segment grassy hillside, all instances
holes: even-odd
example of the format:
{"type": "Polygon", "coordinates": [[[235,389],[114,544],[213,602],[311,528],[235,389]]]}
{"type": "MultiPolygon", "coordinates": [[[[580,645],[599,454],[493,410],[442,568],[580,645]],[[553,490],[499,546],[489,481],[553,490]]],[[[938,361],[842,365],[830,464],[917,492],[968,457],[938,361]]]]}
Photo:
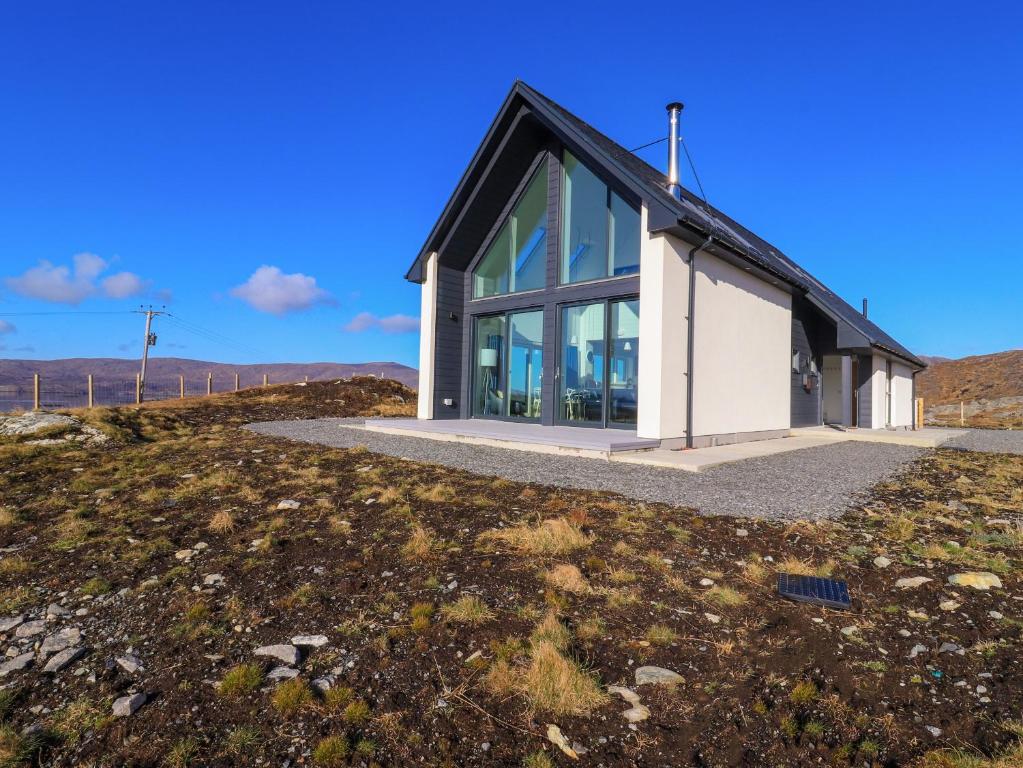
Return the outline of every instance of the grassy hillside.
{"type": "Polygon", "coordinates": [[[446,766],[552,768],[556,766],[919,766],[929,768],[1004,768],[1020,765],[1021,631],[1023,457],[932,451],[836,521],[817,523],[703,517],[691,509],[641,503],[612,495],[516,483],[370,453],[282,441],[239,428],[250,420],[413,413],[415,394],[395,382],[360,377],[349,382],[268,387],[232,394],[77,414],[107,439],[65,440],[77,427],[49,427],[44,435],[0,438],[0,637],[7,652],[0,662],[0,766],[212,766],[446,766]],[[854,601],[851,612],[782,601],[773,587],[778,571],[846,578],[854,601]],[[947,583],[950,575],[973,569],[997,573],[1002,586],[984,592],[947,583]],[[642,682],[651,673],[671,682],[642,682]]]}
{"type": "Polygon", "coordinates": [[[968,402],[984,399],[988,400],[1007,397],[1023,397],[1023,350],[1014,350],[994,354],[974,356],[955,360],[937,360],[916,377],[918,396],[923,397],[926,405],[958,404],[961,400],[968,402]]]}

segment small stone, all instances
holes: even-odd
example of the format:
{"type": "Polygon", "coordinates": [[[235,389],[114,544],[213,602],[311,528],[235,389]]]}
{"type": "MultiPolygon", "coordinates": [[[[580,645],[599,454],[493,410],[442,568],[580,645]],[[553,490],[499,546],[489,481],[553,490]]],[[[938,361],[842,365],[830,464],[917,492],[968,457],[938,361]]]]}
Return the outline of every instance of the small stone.
{"type": "Polygon", "coordinates": [[[299,675],[299,670],[286,666],[277,666],[267,674],[267,678],[277,681],[292,679],[299,675]]]}
{"type": "Polygon", "coordinates": [[[277,506],[277,510],[293,510],[297,509],[301,506],[300,502],[295,500],[287,499],[279,502],[277,506]]]}
{"type": "Polygon", "coordinates": [[[47,662],[43,669],[43,672],[53,674],[58,673],[80,658],[86,653],[85,648],[81,647],[72,647],[61,651],[52,656],[47,662]]]}
{"type": "Polygon", "coordinates": [[[649,718],[650,714],[649,708],[642,704],[639,695],[630,689],[619,686],[608,686],[608,692],[612,694],[618,694],[630,704],[631,708],[623,711],[622,716],[630,723],[640,722],[649,718]]]}
{"type": "Polygon", "coordinates": [[[914,659],[921,653],[923,653],[928,650],[926,646],[919,644],[913,646],[907,658],[914,659]]]}
{"type": "Polygon", "coordinates": [[[704,616],[707,620],[713,624],[718,624],[721,620],[722,617],[713,613],[705,612],[704,616]]]}
{"type": "Polygon", "coordinates": [[[708,587],[712,586],[716,583],[713,579],[707,578],[702,578],[699,582],[699,586],[708,587]]]}
{"type": "Polygon", "coordinates": [[[183,549],[175,552],[175,558],[180,561],[187,561],[195,554],[194,550],[190,549],[183,549]]]}
{"type": "Polygon", "coordinates": [[[948,583],[959,586],[969,586],[982,591],[986,591],[992,587],[997,588],[1002,588],[1002,583],[1000,579],[996,574],[989,572],[982,572],[976,571],[953,574],[948,577],[948,583]]]}
{"type": "Polygon", "coordinates": [[[943,611],[949,612],[957,610],[961,605],[960,603],[954,600],[946,600],[939,603],[939,609],[943,611]]]}
{"type": "Polygon", "coordinates": [[[678,684],[684,682],[683,677],[675,672],[665,668],[654,666],[641,666],[635,670],[635,682],[637,686],[647,684],[678,684]]]}
{"type": "Polygon", "coordinates": [[[333,687],[335,680],[335,678],[331,676],[324,676],[312,680],[310,684],[312,688],[313,688],[322,694],[325,693],[333,687]]]}
{"type": "Polygon", "coordinates": [[[898,579],[895,583],[895,586],[899,588],[913,588],[918,587],[933,580],[931,578],[923,576],[917,576],[915,577],[907,577],[898,579]]]}
{"type": "Polygon", "coordinates": [[[57,653],[78,644],[81,639],[81,633],[79,629],[75,628],[67,628],[45,638],[40,647],[39,652],[42,657],[57,653]]]}
{"type": "Polygon", "coordinates": [[[917,620],[923,621],[927,621],[930,617],[926,613],[922,612],[912,609],[907,611],[907,615],[911,618],[917,620]]]}
{"type": "Polygon", "coordinates": [[[1002,620],[1004,617],[1001,612],[995,610],[991,610],[988,614],[991,619],[998,620],[1002,620]]]}
{"type": "Polygon", "coordinates": [[[0,633],[6,633],[16,628],[24,622],[24,616],[22,615],[0,619],[0,633]]]}
{"type": "Polygon", "coordinates": [[[955,653],[960,655],[964,655],[965,651],[957,644],[949,642],[943,642],[938,649],[938,653],[955,653]]]}
{"type": "Polygon", "coordinates": [[[987,693],[988,689],[985,686],[981,685],[977,685],[975,689],[976,693],[979,694],[983,694],[987,693]]]}
{"type": "Polygon", "coordinates": [[[291,643],[296,646],[303,647],[307,647],[320,648],[328,644],[328,638],[323,635],[297,635],[291,638],[291,643]]]}
{"type": "Polygon", "coordinates": [[[884,556],[879,556],[873,559],[873,564],[878,568],[884,569],[889,567],[893,563],[890,559],[884,556]]]}
{"type": "Polygon", "coordinates": [[[853,625],[840,628],[840,632],[847,637],[851,637],[859,632],[859,627],[853,625]]]}
{"type": "Polygon", "coordinates": [[[553,724],[548,724],[547,729],[547,738],[563,752],[569,757],[573,759],[578,759],[578,753],[574,750],[569,742],[565,737],[558,726],[553,724]]]}
{"type": "Polygon", "coordinates": [[[912,633],[909,631],[905,629],[900,629],[896,632],[902,637],[906,638],[910,637],[912,633]]]}
{"type": "Polygon", "coordinates": [[[51,603],[46,610],[46,617],[60,617],[69,615],[70,611],[66,608],[56,603],[51,603]]]}
{"type": "Polygon", "coordinates": [[[220,586],[224,584],[224,577],[218,573],[206,575],[203,580],[203,584],[206,586],[220,586]]]}
{"type": "Polygon", "coordinates": [[[458,582],[457,580],[453,580],[447,585],[447,589],[450,593],[450,591],[454,591],[458,586],[458,582]]]}
{"type": "Polygon", "coordinates": [[[258,656],[267,656],[276,658],[285,664],[291,666],[297,665],[300,659],[300,653],[297,647],[293,645],[283,644],[264,646],[255,649],[254,654],[258,656]]]}
{"type": "Polygon", "coordinates": [[[940,737],[942,733],[942,729],[932,726],[925,726],[925,730],[926,730],[935,738],[940,737]]]}
{"type": "Polygon", "coordinates": [[[8,661],[0,664],[0,678],[5,677],[12,672],[21,671],[28,667],[35,660],[35,653],[30,652],[15,656],[8,661]]]}
{"type": "Polygon", "coordinates": [[[202,551],[207,549],[209,545],[205,541],[200,541],[194,544],[192,548],[197,552],[202,551]]]}
{"type": "Polygon", "coordinates": [[[146,701],[146,694],[142,693],[138,693],[133,695],[121,697],[114,701],[112,709],[112,713],[114,717],[127,717],[133,715],[146,701]]]}
{"type": "Polygon", "coordinates": [[[143,667],[141,660],[133,654],[126,654],[116,658],[116,664],[128,674],[134,674],[143,667]]]}
{"type": "Polygon", "coordinates": [[[741,528],[737,528],[735,532],[737,537],[747,537],[749,534],[747,529],[741,528]]]}
{"type": "Polygon", "coordinates": [[[46,628],[46,624],[45,620],[35,620],[19,625],[15,631],[16,638],[24,638],[36,636],[44,632],[46,628]]]}

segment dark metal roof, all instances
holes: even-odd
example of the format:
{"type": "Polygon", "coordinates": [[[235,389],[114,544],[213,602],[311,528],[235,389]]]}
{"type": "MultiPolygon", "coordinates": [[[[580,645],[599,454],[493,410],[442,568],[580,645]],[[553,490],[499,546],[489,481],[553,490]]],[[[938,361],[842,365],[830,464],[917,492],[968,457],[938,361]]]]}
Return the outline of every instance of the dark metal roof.
{"type": "Polygon", "coordinates": [[[927,365],[884,331],[775,247],[683,187],[680,200],[669,194],[665,175],[555,102],[521,81],[516,81],[491,128],[407,276],[411,280],[418,276],[420,263],[449,225],[458,200],[462,200],[480,162],[513,104],[520,100],[554,131],[589,150],[608,170],[629,187],[640,192],[648,206],[654,204],[669,215],[660,217],[665,229],[680,225],[705,237],[710,236],[756,267],[778,277],[800,291],[838,326],[840,338],[847,340],[847,347],[877,347],[922,368],[927,365]]]}

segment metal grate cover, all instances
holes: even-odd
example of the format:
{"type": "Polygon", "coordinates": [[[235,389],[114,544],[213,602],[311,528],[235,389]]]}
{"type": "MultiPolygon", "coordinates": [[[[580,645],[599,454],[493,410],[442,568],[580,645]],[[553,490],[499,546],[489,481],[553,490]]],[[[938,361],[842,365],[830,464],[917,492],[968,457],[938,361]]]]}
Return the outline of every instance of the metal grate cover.
{"type": "Polygon", "coordinates": [[[846,581],[807,576],[778,573],[778,591],[780,595],[791,600],[834,608],[847,610],[851,608],[851,604],[846,581]]]}

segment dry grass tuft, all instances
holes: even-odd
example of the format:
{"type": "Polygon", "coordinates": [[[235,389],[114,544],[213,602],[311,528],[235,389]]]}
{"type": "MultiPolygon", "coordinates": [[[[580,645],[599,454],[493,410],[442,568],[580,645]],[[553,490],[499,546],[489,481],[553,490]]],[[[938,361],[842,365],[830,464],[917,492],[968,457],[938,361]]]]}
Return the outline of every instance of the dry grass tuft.
{"type": "Polygon", "coordinates": [[[471,595],[465,595],[455,602],[443,606],[441,610],[442,614],[447,621],[478,626],[494,618],[494,612],[478,597],[471,595]]]}
{"type": "Polygon", "coordinates": [[[606,702],[607,698],[594,676],[586,672],[574,661],[564,656],[554,644],[547,641],[540,641],[531,649],[531,661],[522,674],[521,684],[531,706],[535,709],[558,715],[586,716],[606,702]]]}
{"type": "Polygon", "coordinates": [[[520,524],[509,528],[487,531],[478,538],[481,544],[498,543],[508,545],[521,554],[527,554],[545,556],[555,556],[564,555],[579,549],[587,547],[592,543],[592,538],[565,518],[550,518],[533,525],[520,524]]]}
{"type": "Polygon", "coordinates": [[[312,691],[304,680],[296,677],[281,683],[273,693],[271,699],[274,709],[287,718],[293,717],[312,703],[313,698],[312,691]]]}
{"type": "Polygon", "coordinates": [[[804,575],[811,576],[828,577],[833,573],[837,563],[832,558],[819,565],[815,565],[811,562],[794,557],[788,557],[776,564],[776,571],[792,575],[804,575]]]}
{"type": "Polygon", "coordinates": [[[442,545],[433,531],[417,524],[413,527],[412,532],[408,540],[402,548],[402,554],[408,561],[423,561],[428,560],[435,556],[442,545]]]}
{"type": "Polygon", "coordinates": [[[263,671],[260,666],[253,664],[239,664],[228,670],[222,678],[219,690],[221,695],[229,697],[238,697],[256,690],[263,681],[263,671]]]}
{"type": "Polygon", "coordinates": [[[746,596],[731,587],[725,586],[714,586],[703,593],[703,599],[719,608],[723,608],[734,607],[740,605],[746,601],[746,596]]]}
{"type": "Polygon", "coordinates": [[[549,611],[541,622],[535,628],[530,637],[530,644],[535,646],[541,643],[547,643],[562,651],[566,650],[571,640],[571,634],[565,625],[561,623],[554,611],[549,611]]]}
{"type": "Polygon", "coordinates": [[[417,487],[414,492],[417,498],[421,500],[437,503],[449,502],[454,500],[457,495],[456,490],[450,485],[443,483],[436,483],[427,487],[417,487]]]}
{"type": "Polygon", "coordinates": [[[657,646],[667,646],[677,641],[679,637],[678,633],[670,627],[662,624],[655,624],[648,628],[644,638],[652,645],[657,646]]]}
{"type": "Polygon", "coordinates": [[[912,518],[905,514],[900,514],[892,518],[886,525],[884,530],[884,534],[887,538],[897,541],[904,542],[909,540],[914,536],[916,529],[916,525],[912,518]]]}
{"type": "Polygon", "coordinates": [[[13,511],[6,507],[0,507],[0,528],[10,526],[17,522],[17,517],[13,511]]]}
{"type": "Polygon", "coordinates": [[[215,513],[212,517],[208,526],[213,533],[224,534],[233,532],[235,528],[235,521],[233,516],[229,510],[222,510],[215,513]]]}
{"type": "Polygon", "coordinates": [[[550,585],[560,590],[574,594],[587,594],[590,590],[590,584],[577,566],[569,564],[559,564],[544,573],[544,580],[550,585]]]}

